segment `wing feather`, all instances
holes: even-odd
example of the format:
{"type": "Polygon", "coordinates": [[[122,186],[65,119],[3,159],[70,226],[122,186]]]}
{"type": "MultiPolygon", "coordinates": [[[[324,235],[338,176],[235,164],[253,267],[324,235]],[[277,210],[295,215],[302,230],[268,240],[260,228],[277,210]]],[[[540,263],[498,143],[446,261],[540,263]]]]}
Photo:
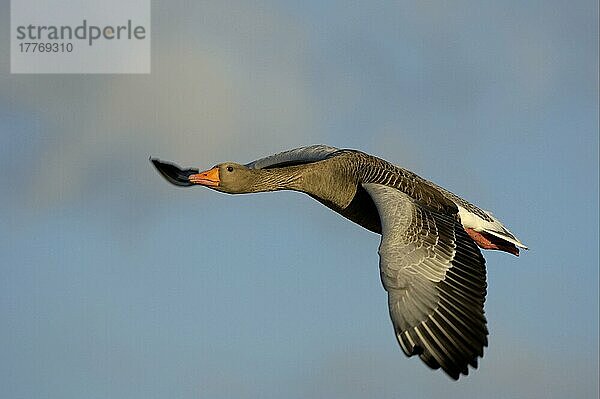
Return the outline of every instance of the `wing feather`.
{"type": "Polygon", "coordinates": [[[456,215],[442,213],[424,206],[396,188],[374,183],[364,183],[362,185],[372,198],[380,217],[382,228],[382,239],[379,250],[381,280],[388,294],[388,302],[390,314],[398,342],[407,356],[418,355],[429,366],[435,369],[441,367],[451,378],[458,379],[461,374],[468,375],[468,366],[477,367],[477,358],[483,356],[483,349],[487,344],[488,332],[483,308],[486,292],[485,261],[475,243],[465,232],[456,215]]]}
{"type": "Polygon", "coordinates": [[[302,164],[320,161],[326,159],[339,150],[337,148],[324,145],[313,145],[311,146],[301,147],[272,155],[253,161],[245,165],[249,168],[254,169],[264,169],[302,164]]]}

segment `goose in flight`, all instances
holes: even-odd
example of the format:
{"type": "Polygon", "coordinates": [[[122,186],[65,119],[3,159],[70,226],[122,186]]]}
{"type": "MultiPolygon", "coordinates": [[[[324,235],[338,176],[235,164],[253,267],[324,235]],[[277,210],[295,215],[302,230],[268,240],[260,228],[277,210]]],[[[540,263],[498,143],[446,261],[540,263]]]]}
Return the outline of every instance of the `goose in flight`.
{"type": "Polygon", "coordinates": [[[455,380],[469,372],[469,365],[475,369],[487,343],[488,331],[484,314],[484,302],[487,288],[485,262],[479,248],[504,251],[519,256],[519,248],[528,249],[501,222],[489,213],[416,174],[381,159],[356,150],[340,149],[323,145],[314,145],[290,150],[260,159],[244,165],[232,162],[223,163],[203,172],[196,169],[182,169],[175,164],[150,158],[159,173],[171,183],[180,186],[198,185],[231,194],[287,190],[303,192],[350,220],[382,236],[379,248],[379,265],[382,284],[388,295],[389,312],[397,341],[407,356],[417,355],[432,369],[440,368],[455,380]]]}

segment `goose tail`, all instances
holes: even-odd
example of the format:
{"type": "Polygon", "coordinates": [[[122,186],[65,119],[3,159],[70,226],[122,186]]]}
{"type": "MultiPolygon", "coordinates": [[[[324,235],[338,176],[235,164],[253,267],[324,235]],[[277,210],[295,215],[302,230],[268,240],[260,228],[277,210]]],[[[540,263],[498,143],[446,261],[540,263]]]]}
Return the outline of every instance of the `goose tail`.
{"type": "Polygon", "coordinates": [[[528,247],[524,244],[497,219],[489,212],[486,212],[489,217],[487,221],[473,213],[467,211],[463,208],[459,207],[459,212],[463,226],[471,238],[476,242],[478,246],[484,249],[499,250],[504,251],[519,257],[520,249],[528,250],[528,247]]]}

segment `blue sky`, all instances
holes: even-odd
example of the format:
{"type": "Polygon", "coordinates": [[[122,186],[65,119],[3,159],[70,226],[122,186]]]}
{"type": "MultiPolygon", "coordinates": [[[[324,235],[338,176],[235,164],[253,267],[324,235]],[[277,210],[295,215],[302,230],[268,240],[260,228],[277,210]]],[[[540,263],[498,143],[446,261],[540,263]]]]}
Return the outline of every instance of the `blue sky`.
{"type": "MultiPolygon", "coordinates": [[[[598,4],[592,1],[420,2],[216,2],[152,2],[152,73],[148,75],[9,75],[9,39],[0,43],[0,247],[0,387],[5,398],[279,398],[444,397],[534,398],[597,397],[598,377],[598,4]],[[304,195],[285,192],[233,197],[207,190],[173,188],[158,176],[147,160],[151,155],[202,168],[227,160],[245,162],[286,149],[314,143],[361,149],[408,168],[493,212],[532,249],[519,257],[487,252],[489,345],[477,371],[457,383],[403,355],[394,338],[377,267],[378,236],[348,222],[304,195]]],[[[8,1],[0,1],[0,26],[9,27],[8,1]]]]}

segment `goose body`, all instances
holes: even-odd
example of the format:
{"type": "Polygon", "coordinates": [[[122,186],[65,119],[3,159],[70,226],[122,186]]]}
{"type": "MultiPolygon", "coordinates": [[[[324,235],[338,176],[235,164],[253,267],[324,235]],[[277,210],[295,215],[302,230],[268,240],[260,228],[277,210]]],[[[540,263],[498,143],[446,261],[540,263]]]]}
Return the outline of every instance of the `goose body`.
{"type": "Polygon", "coordinates": [[[482,357],[488,333],[483,309],[487,287],[485,261],[478,247],[505,251],[517,255],[524,245],[491,214],[412,172],[360,151],[317,145],[294,149],[260,159],[244,165],[228,162],[201,173],[198,169],[182,169],[171,163],[150,159],[158,171],[171,183],[181,186],[200,185],[231,194],[284,190],[293,190],[306,193],[334,211],[369,230],[382,235],[379,251],[381,280],[388,295],[389,312],[397,339],[406,356],[418,355],[430,368],[442,368],[453,380],[468,373],[468,366],[477,367],[478,358],[482,357]]]}

